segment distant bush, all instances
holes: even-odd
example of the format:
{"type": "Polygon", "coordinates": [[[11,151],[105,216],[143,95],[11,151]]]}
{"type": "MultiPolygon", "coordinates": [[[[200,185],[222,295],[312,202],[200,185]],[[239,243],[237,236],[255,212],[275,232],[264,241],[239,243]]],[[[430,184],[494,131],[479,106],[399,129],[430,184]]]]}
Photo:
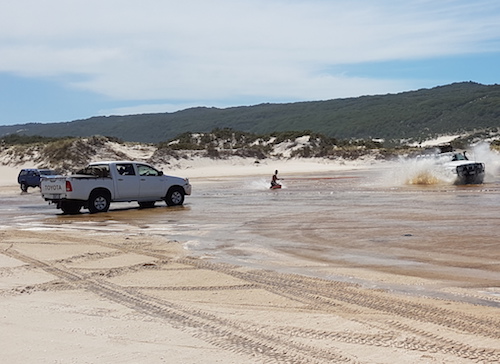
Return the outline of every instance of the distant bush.
{"type": "Polygon", "coordinates": [[[201,146],[197,144],[193,143],[174,143],[170,144],[166,143],[161,143],[158,145],[158,149],[171,150],[201,150],[205,149],[201,146]]]}
{"type": "Polygon", "coordinates": [[[250,146],[252,147],[242,148],[238,149],[233,152],[233,155],[236,156],[247,158],[254,158],[258,160],[266,159],[269,154],[269,148],[264,147],[250,146]]]}
{"type": "Polygon", "coordinates": [[[157,143],[157,148],[160,150],[202,150],[205,148],[198,143],[196,139],[191,132],[185,132],[170,140],[163,142],[157,143]]]}
{"type": "MultiPolygon", "coordinates": [[[[232,149],[244,147],[258,139],[257,135],[250,133],[237,131],[227,128],[221,129],[217,128],[207,133],[183,133],[176,137],[166,142],[161,142],[157,144],[159,149],[184,150],[206,150],[214,148],[223,149],[232,149]]],[[[215,152],[209,151],[208,153],[215,158],[215,152]]]]}
{"type": "Polygon", "coordinates": [[[310,158],[315,156],[312,148],[308,146],[303,148],[292,151],[290,155],[293,158],[310,158]]]}
{"type": "Polygon", "coordinates": [[[213,159],[217,159],[221,158],[221,156],[219,150],[212,146],[213,145],[208,145],[206,149],[206,156],[213,159]]]}
{"type": "Polygon", "coordinates": [[[228,128],[215,129],[208,133],[183,133],[171,140],[158,144],[158,149],[164,157],[168,156],[176,158],[173,152],[182,150],[189,151],[204,151],[204,156],[215,159],[222,159],[235,156],[254,158],[258,160],[272,156],[278,159],[284,155],[273,153],[274,146],[284,142],[291,142],[295,148],[291,153],[291,158],[339,158],[337,157],[353,159],[376,151],[377,158],[387,158],[402,153],[389,149],[384,149],[383,143],[370,139],[351,139],[341,140],[309,131],[296,131],[274,132],[262,135],[236,131],[228,128]],[[297,139],[308,135],[308,141],[302,148],[297,143],[297,139]]]}
{"type": "Polygon", "coordinates": [[[65,139],[63,140],[55,141],[47,144],[44,149],[43,152],[50,162],[56,164],[63,161],[68,160],[75,160],[75,149],[73,146],[77,139],[65,139]]]}
{"type": "MultiPolygon", "coordinates": [[[[99,136],[94,136],[87,138],[71,138],[52,141],[45,145],[41,153],[46,160],[52,165],[59,166],[64,169],[69,169],[76,165],[86,165],[98,152],[106,149],[106,143],[110,141],[109,137],[99,136]]],[[[126,154],[120,153],[113,156],[116,158],[126,158],[126,154]]]]}
{"type": "Polygon", "coordinates": [[[276,144],[281,143],[288,140],[292,141],[298,138],[307,135],[311,135],[311,137],[314,133],[312,131],[308,130],[303,130],[305,131],[290,131],[276,132],[270,133],[270,136],[276,138],[275,141],[276,144]]]}
{"type": "Polygon", "coordinates": [[[492,141],[490,144],[490,148],[492,149],[500,152],[500,139],[499,139],[492,141]]]}
{"type": "Polygon", "coordinates": [[[58,140],[65,139],[67,138],[54,138],[35,135],[31,136],[20,134],[10,134],[0,138],[0,144],[6,146],[21,145],[25,145],[45,143],[52,142],[58,140]]]}
{"type": "Polygon", "coordinates": [[[216,140],[221,140],[226,144],[228,148],[233,148],[253,143],[254,141],[258,139],[258,135],[247,132],[237,131],[231,128],[215,128],[208,134],[212,136],[216,140]]]}
{"type": "Polygon", "coordinates": [[[97,137],[103,138],[108,141],[120,144],[124,144],[126,142],[122,139],[117,137],[111,136],[102,136],[104,137],[99,136],[97,137]]]}

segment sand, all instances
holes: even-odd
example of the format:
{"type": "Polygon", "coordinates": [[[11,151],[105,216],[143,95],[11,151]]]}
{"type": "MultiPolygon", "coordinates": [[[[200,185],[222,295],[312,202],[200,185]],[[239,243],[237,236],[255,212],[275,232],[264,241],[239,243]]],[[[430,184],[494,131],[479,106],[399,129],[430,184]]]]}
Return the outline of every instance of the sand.
{"type": "MultiPolygon", "coordinates": [[[[114,231],[95,232],[82,229],[76,234],[57,228],[32,229],[28,226],[6,226],[0,234],[0,362],[5,363],[389,363],[500,363],[500,299],[491,294],[491,304],[475,304],[415,294],[421,286],[433,284],[432,278],[408,278],[404,272],[369,271],[355,264],[338,268],[337,272],[345,276],[369,279],[374,282],[404,283],[413,294],[407,295],[389,290],[373,288],[342,280],[316,278],[303,275],[215,262],[211,260],[192,257],[181,241],[165,235],[161,237],[114,231]]],[[[213,161],[191,161],[190,165],[163,167],[169,173],[189,177],[199,183],[210,183],[210,179],[251,175],[267,175],[278,166],[290,172],[320,172],[360,167],[361,162],[332,165],[321,160],[255,163],[250,160],[233,159],[222,163],[213,161]]],[[[15,181],[19,167],[0,168],[0,198],[20,194],[15,181]]],[[[492,254],[498,252],[498,244],[491,243],[492,254]]],[[[487,263],[498,266],[500,262],[493,258],[487,263]]],[[[495,289],[489,281],[484,290],[495,289]]],[[[365,162],[366,169],[373,162],[365,162]]]]}

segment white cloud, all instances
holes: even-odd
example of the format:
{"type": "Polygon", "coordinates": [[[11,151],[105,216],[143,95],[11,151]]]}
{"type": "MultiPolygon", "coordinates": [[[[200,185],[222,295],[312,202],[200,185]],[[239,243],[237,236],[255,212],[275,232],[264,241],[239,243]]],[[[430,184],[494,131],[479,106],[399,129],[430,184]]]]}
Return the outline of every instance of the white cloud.
{"type": "Polygon", "coordinates": [[[149,0],[134,1],[102,0],[75,1],[61,0],[21,0],[8,3],[4,0],[0,7],[0,71],[35,76],[80,75],[82,80],[73,82],[71,86],[88,90],[117,99],[142,100],[165,100],[182,103],[188,100],[203,100],[208,103],[220,104],[229,99],[295,100],[320,99],[390,92],[407,89],[416,83],[411,80],[389,80],[348,77],[344,74],[328,74],[323,70],[344,64],[424,58],[487,51],[500,39],[500,6],[497,1],[358,1],[212,0],[161,1],[149,0]]]}

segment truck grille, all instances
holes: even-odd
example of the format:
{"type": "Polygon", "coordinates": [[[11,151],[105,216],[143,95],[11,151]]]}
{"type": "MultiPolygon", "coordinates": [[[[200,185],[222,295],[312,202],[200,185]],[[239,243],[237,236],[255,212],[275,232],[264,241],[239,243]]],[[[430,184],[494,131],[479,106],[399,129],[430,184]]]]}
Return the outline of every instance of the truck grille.
{"type": "Polygon", "coordinates": [[[470,163],[472,164],[460,165],[462,166],[457,166],[457,174],[460,176],[465,176],[476,175],[484,173],[484,164],[482,163],[470,163]]]}

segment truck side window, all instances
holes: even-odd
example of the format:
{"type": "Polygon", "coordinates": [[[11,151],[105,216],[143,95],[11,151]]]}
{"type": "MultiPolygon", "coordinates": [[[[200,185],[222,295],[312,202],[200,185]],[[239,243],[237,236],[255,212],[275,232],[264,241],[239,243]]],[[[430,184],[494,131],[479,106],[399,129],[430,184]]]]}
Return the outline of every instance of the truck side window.
{"type": "Polygon", "coordinates": [[[91,166],[91,173],[89,174],[102,178],[108,178],[110,177],[109,172],[109,166],[107,165],[95,165],[91,166]]]}
{"type": "Polygon", "coordinates": [[[131,175],[135,175],[135,172],[132,164],[128,164],[117,164],[116,166],[117,170],[120,175],[126,175],[130,176],[131,175]]]}
{"type": "Polygon", "coordinates": [[[138,169],[140,177],[141,176],[158,176],[159,174],[159,172],[155,169],[149,166],[145,165],[138,165],[138,169]]]}

